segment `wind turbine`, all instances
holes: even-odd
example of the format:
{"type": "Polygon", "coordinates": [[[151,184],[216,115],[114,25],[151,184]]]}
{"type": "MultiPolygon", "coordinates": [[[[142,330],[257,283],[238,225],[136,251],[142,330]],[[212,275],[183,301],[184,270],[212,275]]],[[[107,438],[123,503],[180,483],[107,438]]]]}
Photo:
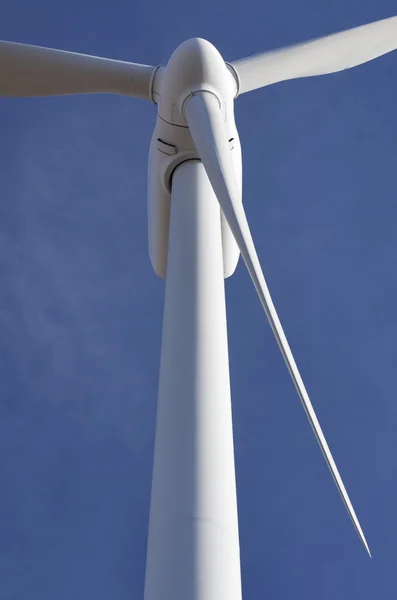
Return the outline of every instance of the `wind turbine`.
{"type": "Polygon", "coordinates": [[[184,42],[175,50],[166,66],[154,67],[8,42],[0,42],[0,96],[43,96],[90,93],[115,93],[152,100],[157,106],[157,119],[150,147],[148,192],[149,250],[154,271],[166,280],[165,302],[145,590],[145,600],[212,600],[241,598],[240,565],[225,304],[224,279],[233,274],[241,253],[316,437],[352,521],[368,553],[369,548],[312,406],[275,309],[260,265],[242,204],[242,167],[240,142],[234,119],[234,100],[240,94],[284,80],[332,73],[362,64],[397,48],[397,16],[292,47],[265,53],[228,63],[209,42],[196,38],[184,42]]]}

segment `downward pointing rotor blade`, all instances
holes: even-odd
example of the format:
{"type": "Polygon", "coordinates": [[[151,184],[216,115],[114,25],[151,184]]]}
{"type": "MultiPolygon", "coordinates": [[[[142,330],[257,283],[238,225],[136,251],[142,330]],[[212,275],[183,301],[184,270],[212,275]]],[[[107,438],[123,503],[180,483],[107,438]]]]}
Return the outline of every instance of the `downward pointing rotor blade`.
{"type": "Polygon", "coordinates": [[[297,45],[259,54],[232,62],[240,80],[240,86],[239,93],[243,93],[285,80],[328,74],[351,68],[372,60],[396,49],[397,45],[397,16],[386,19],[297,45]]]}
{"type": "Polygon", "coordinates": [[[239,187],[237,183],[231,158],[224,121],[217,101],[211,94],[203,92],[194,95],[185,103],[184,114],[189,126],[192,137],[218,200],[248,269],[293,381],[328,466],[354,525],[369,555],[371,556],[368,545],[344,485],[320,426],[291,351],[271,298],[258,258],[240,197],[239,187]]]}
{"type": "Polygon", "coordinates": [[[131,63],[57,50],[4,41],[0,41],[0,96],[47,96],[98,93],[111,93],[127,95],[149,99],[151,78],[155,68],[150,66],[131,63]]]}

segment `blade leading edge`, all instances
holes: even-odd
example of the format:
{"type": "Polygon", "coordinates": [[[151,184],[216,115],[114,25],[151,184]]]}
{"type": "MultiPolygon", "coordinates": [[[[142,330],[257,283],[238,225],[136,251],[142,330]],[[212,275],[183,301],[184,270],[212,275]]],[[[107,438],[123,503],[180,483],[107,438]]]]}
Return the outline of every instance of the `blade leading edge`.
{"type": "Polygon", "coordinates": [[[184,114],[197,149],[225,217],[234,236],[257,292],[293,381],[315,435],[350,517],[361,540],[370,556],[371,554],[363,532],[317,418],[296,364],[273,303],[260,265],[243,206],[239,199],[240,194],[231,158],[224,121],[216,99],[211,94],[203,92],[194,94],[184,105],[184,114]]]}
{"type": "Polygon", "coordinates": [[[231,62],[238,75],[240,82],[239,94],[286,80],[333,73],[357,66],[397,49],[397,16],[386,19],[296,45],[272,51],[261,53],[245,58],[231,62]]]}

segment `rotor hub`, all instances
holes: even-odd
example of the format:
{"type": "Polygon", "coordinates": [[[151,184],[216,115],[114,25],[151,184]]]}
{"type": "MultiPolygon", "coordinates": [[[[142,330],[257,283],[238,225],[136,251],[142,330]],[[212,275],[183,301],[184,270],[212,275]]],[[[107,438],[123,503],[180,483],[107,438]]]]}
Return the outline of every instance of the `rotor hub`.
{"type": "Polygon", "coordinates": [[[187,127],[187,123],[183,113],[183,106],[186,100],[193,94],[203,92],[211,93],[218,101],[225,119],[228,120],[233,114],[233,101],[238,92],[238,83],[233,69],[227,65],[218,50],[209,42],[201,38],[192,38],[182,43],[172,54],[166,67],[159,68],[155,75],[153,85],[153,99],[158,105],[158,113],[160,118],[174,125],[187,127]]]}

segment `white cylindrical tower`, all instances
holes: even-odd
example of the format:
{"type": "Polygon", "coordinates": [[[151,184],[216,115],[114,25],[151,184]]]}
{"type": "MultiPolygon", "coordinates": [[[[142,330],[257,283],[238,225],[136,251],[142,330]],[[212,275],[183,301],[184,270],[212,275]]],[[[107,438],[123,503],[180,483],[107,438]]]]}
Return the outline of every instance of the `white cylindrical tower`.
{"type": "Polygon", "coordinates": [[[228,356],[220,209],[202,163],[198,161],[190,161],[178,166],[173,176],[169,243],[155,446],[145,589],[145,600],[241,600],[241,585],[237,509],[228,356]]]}

